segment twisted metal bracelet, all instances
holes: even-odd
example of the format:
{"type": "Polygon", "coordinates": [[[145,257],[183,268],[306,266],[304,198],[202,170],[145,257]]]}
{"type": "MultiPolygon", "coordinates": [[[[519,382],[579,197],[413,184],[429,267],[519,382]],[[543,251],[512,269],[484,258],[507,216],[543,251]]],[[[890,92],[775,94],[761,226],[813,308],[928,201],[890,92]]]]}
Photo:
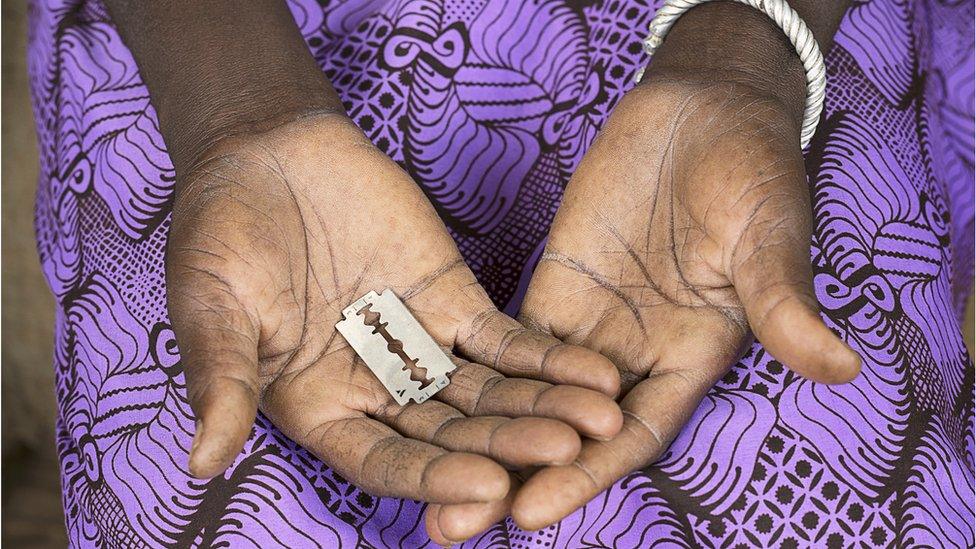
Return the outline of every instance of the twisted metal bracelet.
{"type": "MultiPolygon", "coordinates": [[[[796,50],[804,68],[806,79],[807,91],[800,135],[800,145],[803,149],[808,145],[816,130],[823,107],[826,83],[826,74],[824,62],[818,43],[805,23],[785,0],[733,0],[752,7],[769,16],[785,33],[796,50]]],[[[651,56],[661,44],[669,30],[678,18],[691,8],[712,0],[666,0],[649,25],[649,34],[644,43],[644,50],[651,56]]],[[[644,72],[643,68],[635,75],[635,80],[639,82],[644,72]]]]}

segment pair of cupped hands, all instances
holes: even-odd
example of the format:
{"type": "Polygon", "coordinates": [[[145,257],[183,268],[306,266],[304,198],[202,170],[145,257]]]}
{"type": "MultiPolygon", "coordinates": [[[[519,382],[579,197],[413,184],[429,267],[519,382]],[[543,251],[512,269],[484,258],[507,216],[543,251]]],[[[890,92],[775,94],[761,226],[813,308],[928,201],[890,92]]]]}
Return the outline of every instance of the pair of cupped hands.
{"type": "Polygon", "coordinates": [[[571,178],[517,321],[498,311],[461,257],[449,233],[419,186],[342,114],[316,113],[266,131],[225,140],[178,180],[167,259],[168,300],[197,425],[188,467],[203,479],[222,473],[240,452],[259,410],[287,435],[367,493],[428,501],[426,524],[431,538],[442,545],[466,540],[510,513],[522,529],[540,529],[565,517],[628,473],[651,464],[676,436],[703,397],[756,337],[774,357],[805,378],[834,384],[857,376],[860,360],[819,318],[810,265],[811,209],[795,113],[782,102],[745,85],[662,78],[633,89],[621,101],[571,178]],[[425,403],[399,406],[335,329],[343,308],[367,292],[391,287],[456,364],[450,384],[425,403]]]}

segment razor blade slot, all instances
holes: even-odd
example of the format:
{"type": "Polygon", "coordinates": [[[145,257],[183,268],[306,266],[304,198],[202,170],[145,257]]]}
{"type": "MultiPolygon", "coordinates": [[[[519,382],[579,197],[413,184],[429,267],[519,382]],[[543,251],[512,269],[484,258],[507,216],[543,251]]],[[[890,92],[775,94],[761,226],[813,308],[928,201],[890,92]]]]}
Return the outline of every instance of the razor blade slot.
{"type": "Polygon", "coordinates": [[[402,342],[391,335],[387,329],[388,323],[382,322],[381,314],[371,310],[372,304],[368,304],[358,310],[356,314],[362,316],[365,324],[373,328],[373,334],[379,334],[387,343],[387,348],[389,352],[398,356],[403,363],[402,371],[409,372],[410,379],[421,384],[420,389],[424,389],[435,381],[428,377],[427,369],[419,365],[417,359],[412,358],[406,353],[402,342]]]}

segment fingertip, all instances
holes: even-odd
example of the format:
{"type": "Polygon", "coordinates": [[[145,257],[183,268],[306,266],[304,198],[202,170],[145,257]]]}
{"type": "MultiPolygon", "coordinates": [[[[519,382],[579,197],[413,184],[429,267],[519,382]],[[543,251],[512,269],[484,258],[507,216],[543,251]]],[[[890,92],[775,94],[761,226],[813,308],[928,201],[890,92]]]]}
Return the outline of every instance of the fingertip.
{"type": "Polygon", "coordinates": [[[594,351],[589,351],[595,356],[592,360],[594,373],[600,378],[594,388],[612,399],[616,399],[620,393],[621,387],[621,378],[619,369],[610,359],[594,351]]]}
{"type": "Polygon", "coordinates": [[[535,465],[554,465],[571,463],[581,451],[582,442],[576,430],[564,423],[553,419],[534,417],[521,417],[509,421],[501,426],[492,438],[491,454],[517,468],[535,465]]]}
{"type": "Polygon", "coordinates": [[[475,454],[457,452],[446,454],[431,462],[424,478],[430,483],[428,500],[446,503],[489,502],[500,500],[506,496],[510,487],[510,480],[507,471],[491,459],[475,454]]]}
{"type": "Polygon", "coordinates": [[[573,373],[572,379],[560,380],[603,393],[611,398],[616,398],[620,391],[620,376],[618,368],[610,359],[595,351],[574,345],[565,344],[559,346],[557,356],[552,359],[566,365],[559,370],[573,373]]]}
{"type": "Polygon", "coordinates": [[[434,543],[442,547],[450,547],[456,543],[448,538],[440,528],[439,521],[440,511],[443,506],[436,504],[429,504],[426,510],[425,519],[425,526],[428,535],[434,543]]]}
{"type": "Polygon", "coordinates": [[[762,330],[757,335],[760,341],[770,353],[798,374],[815,382],[829,384],[842,384],[852,381],[859,375],[861,368],[861,357],[824,323],[817,311],[800,300],[796,300],[783,306],[765,322],[762,330]]]}
{"type": "Polygon", "coordinates": [[[616,402],[611,401],[606,407],[606,411],[602,422],[595,427],[593,436],[598,440],[608,441],[614,438],[621,432],[624,422],[624,418],[623,413],[619,406],[616,402]]]}
{"type": "Polygon", "coordinates": [[[195,432],[188,463],[188,469],[194,477],[202,479],[211,478],[223,472],[234,460],[241,451],[251,432],[256,414],[257,403],[251,392],[247,391],[240,383],[222,379],[223,383],[210,383],[205,394],[197,396],[194,408],[198,413],[195,432]]]}
{"type": "MultiPolygon", "coordinates": [[[[546,460],[543,464],[550,465],[563,465],[571,463],[578,456],[582,446],[582,441],[576,430],[564,423],[553,420],[548,420],[553,426],[546,432],[547,436],[540,437],[533,442],[537,448],[541,448],[544,454],[539,457],[546,460]]],[[[529,465],[537,465],[544,462],[538,461],[529,465]]],[[[543,419],[541,418],[525,418],[529,419],[543,419]]]]}
{"type": "Polygon", "coordinates": [[[460,543],[483,531],[493,523],[495,518],[491,512],[493,505],[474,504],[444,506],[440,511],[437,522],[437,527],[443,536],[443,540],[453,545],[460,543]]]}
{"type": "Polygon", "coordinates": [[[514,495],[516,484],[513,480],[513,488],[504,499],[496,502],[437,505],[428,506],[426,521],[427,530],[433,542],[445,547],[459,544],[485,531],[508,514],[514,495]]]}
{"type": "Polygon", "coordinates": [[[518,527],[527,531],[537,531],[557,522],[587,502],[596,488],[592,481],[574,465],[543,468],[532,476],[517,493],[512,504],[511,514],[518,527]]]}
{"type": "Polygon", "coordinates": [[[623,423],[623,415],[618,404],[605,394],[575,386],[562,385],[552,387],[539,397],[534,408],[534,414],[564,421],[572,426],[585,436],[602,440],[613,438],[621,430],[623,423]]]}
{"type": "Polygon", "coordinates": [[[202,422],[198,422],[198,426],[193,441],[188,463],[189,472],[193,477],[203,480],[212,478],[224,472],[240,452],[243,446],[243,441],[236,445],[225,436],[221,436],[212,429],[208,431],[204,429],[202,422]]]}
{"type": "Polygon", "coordinates": [[[197,420],[195,426],[195,431],[193,437],[190,451],[188,457],[188,463],[187,467],[191,476],[198,479],[207,479],[211,477],[204,473],[210,472],[206,462],[210,461],[204,457],[200,450],[204,438],[202,421],[197,420]]]}
{"type": "Polygon", "coordinates": [[[230,464],[225,464],[209,455],[202,454],[198,452],[190,456],[188,467],[191,476],[200,480],[208,480],[217,476],[227,469],[230,464]]]}
{"type": "Polygon", "coordinates": [[[805,377],[815,382],[834,385],[850,382],[858,376],[861,368],[861,357],[822,322],[818,315],[810,326],[806,350],[798,352],[795,359],[787,360],[786,364],[805,377]]]}
{"type": "Polygon", "coordinates": [[[531,501],[531,497],[518,495],[513,503],[512,516],[513,520],[519,529],[529,532],[537,531],[547,527],[550,523],[547,518],[547,512],[537,508],[537,505],[544,505],[544,503],[537,504],[531,501]]]}
{"type": "Polygon", "coordinates": [[[860,374],[862,366],[862,360],[860,356],[845,343],[837,339],[832,355],[829,359],[830,367],[827,368],[822,378],[816,381],[823,383],[834,385],[848,383],[854,381],[860,374]]]}

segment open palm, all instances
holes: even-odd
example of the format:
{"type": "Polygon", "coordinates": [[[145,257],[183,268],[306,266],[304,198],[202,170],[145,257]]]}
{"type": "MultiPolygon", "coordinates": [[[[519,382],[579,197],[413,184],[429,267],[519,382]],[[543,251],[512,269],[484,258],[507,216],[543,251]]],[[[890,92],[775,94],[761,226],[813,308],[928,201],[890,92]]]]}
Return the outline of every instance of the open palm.
{"type": "Polygon", "coordinates": [[[608,360],[589,350],[564,344],[547,334],[528,330],[496,310],[463,261],[446,230],[417,185],[345,118],[323,116],[287,124],[270,132],[225,143],[179,182],[167,255],[168,301],[186,372],[189,398],[198,420],[190,462],[191,472],[206,477],[220,473],[239,452],[259,408],[285,433],[369,493],[443,503],[498,502],[509,492],[509,476],[501,465],[519,467],[570,462],[581,447],[578,433],[605,438],[617,433],[623,418],[610,396],[618,391],[617,372],[608,360]],[[344,308],[366,292],[389,287],[399,294],[423,326],[457,363],[450,385],[425,403],[399,406],[334,328],[344,308]]]}
{"type": "Polygon", "coordinates": [[[742,85],[659,80],[632,90],[619,106],[573,176],[553,226],[548,246],[534,275],[522,311],[523,323],[606,355],[622,370],[624,429],[611,441],[586,441],[579,457],[572,465],[547,467],[530,478],[516,497],[512,514],[521,527],[535,530],[560,519],[633,470],[650,464],[678,433],[705,394],[738,358],[755,335],[774,356],[799,374],[830,384],[849,380],[859,372],[859,358],[829,330],[819,317],[808,250],[812,227],[808,192],[795,124],[782,104],[742,85]]]}

